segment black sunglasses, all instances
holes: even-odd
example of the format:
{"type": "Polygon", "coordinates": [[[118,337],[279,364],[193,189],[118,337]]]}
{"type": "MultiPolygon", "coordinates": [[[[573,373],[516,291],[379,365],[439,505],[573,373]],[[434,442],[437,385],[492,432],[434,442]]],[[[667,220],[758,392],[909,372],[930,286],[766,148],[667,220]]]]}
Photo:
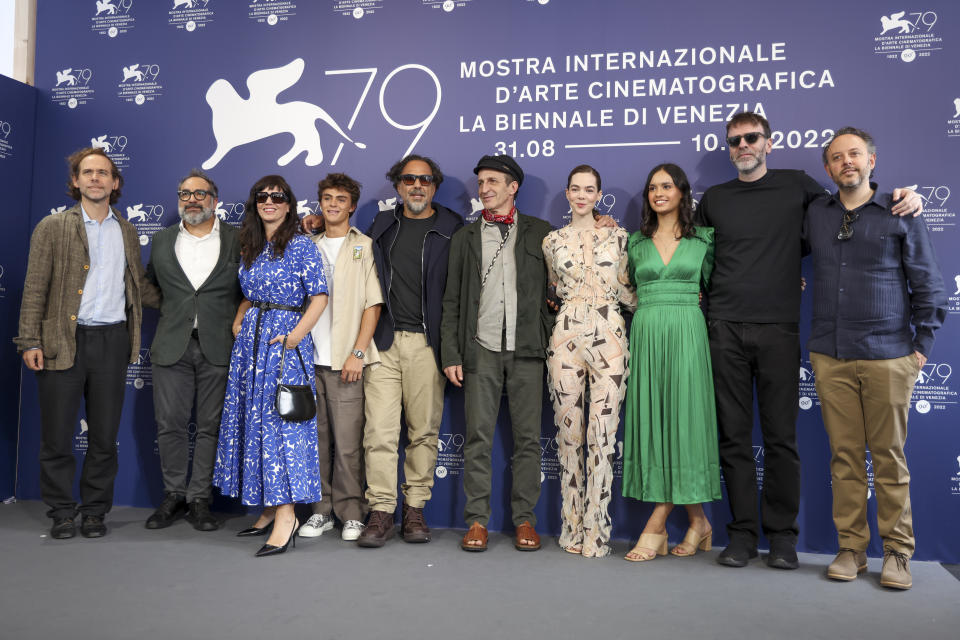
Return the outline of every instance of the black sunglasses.
{"type": "Polygon", "coordinates": [[[181,201],[189,201],[192,197],[198,200],[202,200],[209,196],[214,195],[212,191],[199,189],[194,191],[186,190],[181,190],[177,192],[178,196],[181,201]]]}
{"type": "Polygon", "coordinates": [[[837,239],[841,241],[846,241],[853,237],[854,231],[852,224],[859,218],[859,211],[845,211],[842,220],[842,224],[837,236],[837,239]]]}
{"type": "Polygon", "coordinates": [[[277,204],[289,202],[289,198],[287,194],[283,192],[266,192],[262,191],[255,194],[255,199],[258,204],[262,204],[266,203],[268,199],[277,204]]]}
{"type": "Polygon", "coordinates": [[[730,147],[739,147],[742,138],[745,139],[748,144],[752,144],[756,143],[758,139],[767,137],[763,132],[752,132],[746,134],[727,137],[726,141],[730,147]]]}
{"type": "Polygon", "coordinates": [[[430,185],[435,181],[435,177],[429,174],[425,175],[407,174],[403,174],[398,177],[402,183],[407,186],[413,186],[418,179],[422,185],[430,185]]]}

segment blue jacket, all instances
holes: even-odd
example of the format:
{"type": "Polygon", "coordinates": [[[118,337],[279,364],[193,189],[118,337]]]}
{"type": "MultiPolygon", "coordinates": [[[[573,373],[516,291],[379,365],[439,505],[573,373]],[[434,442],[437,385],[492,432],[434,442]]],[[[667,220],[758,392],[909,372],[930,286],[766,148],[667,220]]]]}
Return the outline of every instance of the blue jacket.
{"type": "MultiPolygon", "coordinates": [[[[451,237],[464,223],[460,215],[433,201],[432,205],[436,212],[436,220],[433,228],[426,233],[422,253],[422,297],[421,302],[426,340],[433,350],[439,369],[440,347],[440,328],[442,300],[446,284],[448,260],[451,237]]],[[[394,210],[379,212],[366,234],[373,240],[373,254],[384,300],[385,312],[381,314],[373,337],[379,351],[385,351],[392,346],[394,334],[394,322],[390,300],[390,290],[392,271],[390,252],[399,231],[399,225],[404,205],[400,202],[394,210]]]]}

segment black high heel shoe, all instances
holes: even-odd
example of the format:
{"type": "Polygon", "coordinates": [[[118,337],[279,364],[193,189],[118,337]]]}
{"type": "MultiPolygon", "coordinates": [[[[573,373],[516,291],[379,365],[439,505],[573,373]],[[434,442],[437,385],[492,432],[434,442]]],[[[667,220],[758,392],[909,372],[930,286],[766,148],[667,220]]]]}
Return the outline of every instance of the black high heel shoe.
{"type": "Polygon", "coordinates": [[[247,528],[236,533],[236,537],[251,537],[267,535],[271,530],[275,521],[271,521],[265,526],[260,528],[254,527],[247,528]]]}
{"type": "Polygon", "coordinates": [[[256,552],[255,557],[262,557],[281,554],[285,552],[292,542],[292,546],[295,547],[296,534],[299,528],[299,522],[294,519],[294,526],[285,544],[280,547],[268,544],[265,544],[256,552]]]}

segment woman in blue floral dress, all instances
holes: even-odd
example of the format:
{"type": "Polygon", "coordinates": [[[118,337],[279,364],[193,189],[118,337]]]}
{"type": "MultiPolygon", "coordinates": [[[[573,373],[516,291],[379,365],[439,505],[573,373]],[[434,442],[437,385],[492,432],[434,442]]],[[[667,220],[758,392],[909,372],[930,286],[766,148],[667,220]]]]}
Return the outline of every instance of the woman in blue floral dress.
{"type": "Polygon", "coordinates": [[[274,175],[261,178],[250,190],[240,236],[242,260],[238,276],[244,296],[233,327],[235,338],[220,429],[214,483],[226,496],[241,497],[242,504],[266,507],[255,524],[237,535],[248,536],[271,535],[256,556],[271,555],[284,552],[298,529],[293,503],[315,503],[321,499],[316,418],[300,422],[285,421],[276,413],[275,402],[284,338],[287,350],[283,374],[284,383],[314,385],[313,346],[310,331],[326,306],[327,298],[322,258],[314,243],[299,233],[299,222],[294,210],[296,199],[284,178],[274,175]],[[308,366],[302,368],[296,350],[308,366]]]}

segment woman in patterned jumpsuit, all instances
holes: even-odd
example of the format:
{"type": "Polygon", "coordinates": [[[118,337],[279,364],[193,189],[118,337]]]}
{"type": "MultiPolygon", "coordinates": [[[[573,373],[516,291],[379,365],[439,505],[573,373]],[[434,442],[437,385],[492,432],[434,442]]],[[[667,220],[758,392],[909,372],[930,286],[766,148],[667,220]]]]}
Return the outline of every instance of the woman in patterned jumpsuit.
{"type": "Polygon", "coordinates": [[[558,432],[556,437],[561,468],[562,528],[559,543],[568,552],[589,557],[608,556],[611,524],[608,511],[613,475],[612,462],[616,448],[616,436],[628,369],[628,338],[620,311],[621,305],[632,310],[636,307],[636,295],[629,283],[627,272],[627,232],[619,227],[595,228],[596,203],[601,197],[601,181],[598,172],[587,164],[571,170],[566,191],[571,213],[570,224],[547,235],[543,243],[543,250],[552,282],[556,283],[560,307],[548,350],[548,381],[558,432]]]}

